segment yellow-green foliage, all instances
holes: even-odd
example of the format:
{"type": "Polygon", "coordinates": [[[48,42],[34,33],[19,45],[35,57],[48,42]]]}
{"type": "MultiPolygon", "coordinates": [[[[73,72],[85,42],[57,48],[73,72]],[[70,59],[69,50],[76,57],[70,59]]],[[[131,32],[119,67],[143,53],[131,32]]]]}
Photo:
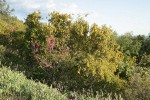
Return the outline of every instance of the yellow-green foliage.
{"type": "Polygon", "coordinates": [[[96,74],[99,75],[103,78],[101,79],[107,78],[105,79],[111,80],[111,79],[114,75],[114,73],[118,67],[119,63],[122,62],[123,58],[123,56],[121,52],[119,50],[119,46],[116,42],[114,38],[113,40],[112,34],[112,30],[111,29],[106,27],[107,26],[102,26],[100,29],[97,25],[93,25],[93,26],[90,31],[91,31],[90,34],[90,38],[89,45],[90,43],[93,50],[91,50],[92,54],[93,57],[94,55],[93,64],[95,60],[97,62],[97,66],[96,64],[95,68],[90,68],[90,64],[88,68],[92,71],[92,70],[96,72],[100,74],[96,74]]]}
{"type": "Polygon", "coordinates": [[[51,17],[49,21],[52,26],[53,26],[55,31],[55,35],[58,37],[64,37],[68,35],[67,33],[69,32],[72,19],[71,20],[71,15],[67,14],[62,14],[58,12],[53,12],[50,14],[50,18],[51,17]]]}
{"type": "MultiPolygon", "coordinates": [[[[103,26],[99,27],[99,26],[95,24],[91,27],[90,28],[88,22],[81,18],[80,18],[73,22],[70,15],[66,14],[63,14],[56,12],[51,13],[51,18],[49,22],[49,24],[44,24],[39,21],[41,17],[40,13],[39,12],[37,13],[35,12],[27,16],[26,22],[27,28],[25,35],[25,40],[29,49],[32,50],[28,54],[33,54],[36,60],[37,59],[39,64],[44,67],[55,67],[55,73],[56,75],[60,73],[59,70],[67,70],[67,72],[61,72],[63,76],[68,77],[68,75],[70,75],[75,78],[67,80],[76,83],[79,81],[75,79],[79,76],[83,77],[85,76],[90,78],[92,74],[92,78],[96,78],[96,82],[105,81],[109,83],[114,83],[118,82],[122,83],[122,80],[119,80],[119,76],[118,74],[114,74],[117,70],[119,66],[123,61],[123,55],[119,50],[119,46],[116,42],[114,37],[112,33],[112,29],[105,26],[103,26]],[[52,44],[53,46],[50,50],[48,47],[49,43],[47,42],[50,37],[54,37],[56,41],[52,44]],[[47,65],[42,64],[44,61],[47,65]],[[38,46],[34,46],[33,43],[37,45],[38,46]],[[35,52],[33,51],[38,50],[35,52]]],[[[62,79],[62,81],[64,80],[66,79],[62,79]]],[[[32,62],[31,59],[30,62],[32,62]]]]}
{"type": "Polygon", "coordinates": [[[19,21],[16,17],[12,17],[9,15],[4,15],[0,14],[0,34],[9,34],[15,31],[25,31],[25,26],[22,21],[19,21]]]}
{"type": "Polygon", "coordinates": [[[99,27],[98,25],[94,24],[90,27],[87,21],[81,18],[74,21],[71,19],[71,15],[63,14],[56,12],[51,13],[50,17],[49,24],[47,24],[40,22],[41,16],[39,12],[35,12],[28,15],[25,21],[25,25],[27,26],[26,31],[20,32],[14,31],[12,35],[13,38],[11,39],[10,44],[13,44],[14,51],[18,52],[16,57],[22,57],[23,63],[26,63],[29,68],[27,68],[29,72],[31,69],[35,71],[33,72],[38,74],[34,75],[33,73],[30,74],[37,78],[36,75],[40,77],[46,77],[47,81],[52,81],[51,83],[56,82],[54,81],[60,82],[60,81],[64,84],[68,86],[69,88],[74,86],[82,88],[85,86],[89,88],[89,81],[94,80],[92,84],[98,84],[102,86],[100,82],[107,83],[110,85],[114,84],[120,86],[123,82],[119,77],[119,73],[115,74],[119,67],[119,66],[123,61],[123,54],[119,50],[119,46],[116,41],[112,33],[113,33],[112,29],[106,26],[99,27]],[[40,72],[46,72],[41,75],[45,74],[44,76],[40,76],[41,74],[40,72]],[[41,69],[36,67],[34,66],[41,66],[41,69]],[[14,46],[18,47],[18,49],[15,49],[14,46]],[[79,82],[83,82],[82,84],[79,82]]]}
{"type": "MultiPolygon", "coordinates": [[[[27,25],[27,29],[25,35],[25,41],[28,47],[31,51],[27,53],[31,54],[35,54],[34,55],[38,61],[41,66],[45,67],[52,67],[51,65],[53,61],[58,63],[58,60],[61,60],[62,56],[63,56],[61,52],[63,52],[64,47],[64,43],[66,38],[62,40],[59,39],[60,35],[64,37],[68,35],[62,35],[63,33],[65,31],[61,32],[58,32],[60,31],[56,29],[59,27],[55,27],[55,23],[54,25],[53,22],[54,20],[57,24],[57,20],[55,20],[55,16],[57,19],[57,13],[52,13],[52,17],[53,15],[51,22],[52,20],[51,24],[47,24],[49,25],[40,22],[41,16],[39,12],[34,12],[34,13],[29,15],[26,20],[25,24],[27,25]],[[39,46],[37,47],[32,44],[36,44],[39,46]],[[56,51],[54,50],[57,49],[56,51]],[[36,52],[34,51],[37,50],[36,52]],[[45,65],[46,63],[46,66],[45,65]]],[[[63,27],[66,25],[65,22],[64,23],[65,25],[63,27]]],[[[63,30],[65,29],[61,29],[63,30]]]]}
{"type": "MultiPolygon", "coordinates": [[[[79,19],[79,21],[75,22],[71,31],[71,43],[73,53],[76,54],[80,55],[81,58],[78,65],[79,67],[79,71],[78,71],[80,74],[80,71],[85,73],[87,76],[92,74],[95,77],[99,77],[99,81],[101,80],[105,80],[109,82],[113,82],[114,80],[114,78],[118,78],[117,74],[116,77],[114,74],[116,70],[117,70],[119,65],[123,60],[123,55],[119,50],[119,46],[116,42],[112,35],[112,30],[106,26],[98,27],[99,26],[95,24],[90,28],[90,32],[89,29],[89,27],[87,22],[82,19],[79,19]]],[[[77,57],[79,56],[75,55],[73,55],[77,57]]]]}
{"type": "MultiPolygon", "coordinates": [[[[118,92],[118,90],[124,89],[125,84],[131,77],[133,73],[136,63],[144,67],[149,67],[150,62],[149,45],[149,38],[146,39],[142,36],[134,37],[129,33],[119,37],[115,36],[113,30],[105,25],[101,26],[94,24],[90,27],[89,23],[82,18],[78,18],[77,20],[72,19],[72,16],[68,14],[64,14],[57,12],[53,12],[50,14],[50,18],[47,23],[40,22],[41,18],[42,18],[40,12],[35,12],[28,15],[24,23],[16,18],[9,15],[10,14],[9,9],[4,9],[4,13],[0,15],[0,60],[3,64],[7,65],[11,65],[19,70],[25,70],[28,76],[42,81],[43,79],[49,84],[57,85],[54,83],[59,83],[66,87],[64,89],[73,90],[79,90],[92,88],[95,93],[101,89],[106,93],[109,92],[118,92]]],[[[27,80],[23,75],[9,70],[4,68],[0,68],[0,94],[11,96],[13,92],[15,95],[20,93],[24,95],[29,99],[51,99],[55,98],[59,99],[66,98],[55,90],[39,83],[36,83],[30,80],[27,80]],[[53,94],[51,93],[56,92],[53,94]]],[[[144,79],[140,77],[140,81],[144,79]]],[[[150,82],[148,80],[146,83],[150,82]]]]}
{"type": "Polygon", "coordinates": [[[27,31],[25,34],[25,38],[27,43],[32,42],[36,42],[42,44],[41,48],[42,47],[47,45],[44,44],[46,44],[45,42],[47,41],[47,37],[48,37],[52,34],[53,30],[52,30],[51,26],[41,23],[40,23],[39,19],[40,21],[41,17],[40,13],[38,13],[34,12],[34,13],[29,15],[26,19],[25,23],[27,26],[26,32],[27,31]]]}

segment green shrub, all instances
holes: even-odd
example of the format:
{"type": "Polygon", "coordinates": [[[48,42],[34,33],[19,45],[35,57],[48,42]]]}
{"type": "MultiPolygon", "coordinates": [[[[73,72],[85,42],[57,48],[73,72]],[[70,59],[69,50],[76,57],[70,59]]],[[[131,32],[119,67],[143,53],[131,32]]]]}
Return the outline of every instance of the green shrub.
{"type": "Polygon", "coordinates": [[[6,99],[15,100],[13,99],[22,100],[67,100],[73,98],[76,100],[111,100],[122,100],[124,99],[120,95],[114,94],[116,95],[108,94],[104,94],[103,92],[99,93],[95,96],[92,91],[80,94],[76,92],[68,92],[66,96],[66,92],[63,96],[58,90],[48,86],[40,83],[41,82],[35,82],[31,80],[29,80],[25,77],[23,73],[19,73],[19,72],[12,71],[8,68],[3,67],[1,68],[0,69],[0,98],[2,99],[6,99]]]}
{"type": "Polygon", "coordinates": [[[0,69],[0,94],[1,98],[11,98],[15,99],[16,97],[18,98],[34,100],[65,100],[67,99],[65,95],[63,95],[58,91],[56,90],[58,89],[53,89],[52,87],[48,87],[47,85],[42,84],[39,82],[37,82],[37,83],[31,80],[27,80],[23,73],[16,72],[12,71],[9,69],[3,67],[1,68],[0,69]]]}
{"type": "Polygon", "coordinates": [[[0,62],[3,58],[4,52],[5,51],[5,47],[2,45],[0,45],[0,62]]]}
{"type": "Polygon", "coordinates": [[[134,74],[130,79],[128,83],[127,88],[125,92],[125,98],[128,100],[150,100],[150,86],[149,88],[150,84],[150,70],[149,70],[145,68],[137,68],[136,72],[134,74]]]}
{"type": "MultiPolygon", "coordinates": [[[[84,20],[79,18],[74,23],[69,14],[62,14],[57,12],[51,13],[51,18],[48,25],[40,22],[41,15],[38,11],[38,13],[34,12],[34,13],[28,15],[25,21],[26,26],[27,24],[26,32],[20,36],[20,34],[14,34],[14,39],[16,44],[21,45],[19,51],[24,50],[19,54],[23,54],[22,58],[24,58],[29,70],[32,70],[32,75],[33,75],[34,79],[40,79],[38,80],[44,79],[49,82],[49,84],[62,82],[64,85],[62,86],[67,86],[69,90],[82,90],[82,88],[88,89],[96,85],[98,86],[93,90],[95,91],[100,89],[106,87],[111,87],[112,86],[111,90],[114,89],[113,91],[119,91],[122,84],[125,84],[119,79],[118,75],[114,75],[114,73],[118,68],[119,64],[123,61],[123,54],[119,50],[119,46],[116,42],[113,37],[111,28],[104,26],[100,27],[95,24],[90,28],[88,23],[84,20]],[[39,73],[33,74],[34,71],[39,69],[35,66],[41,66],[42,70],[45,70],[44,74],[39,73]],[[18,36],[23,38],[21,39],[26,47],[25,50],[19,41],[18,36]],[[91,86],[91,80],[93,81],[91,86]],[[103,86],[101,83],[102,80],[103,86]]],[[[108,92],[110,89],[108,88],[108,92]]],[[[16,58],[17,59],[18,55],[16,58]]]]}
{"type": "Polygon", "coordinates": [[[142,57],[140,62],[139,63],[140,66],[143,67],[149,67],[150,69],[150,54],[144,54],[142,57]]]}

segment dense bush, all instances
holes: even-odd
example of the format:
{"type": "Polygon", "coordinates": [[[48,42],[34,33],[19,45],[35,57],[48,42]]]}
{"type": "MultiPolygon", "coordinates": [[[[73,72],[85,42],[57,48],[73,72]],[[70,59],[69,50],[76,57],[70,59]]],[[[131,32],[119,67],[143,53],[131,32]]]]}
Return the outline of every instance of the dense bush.
{"type": "Polygon", "coordinates": [[[150,70],[146,68],[136,68],[136,69],[133,75],[128,82],[125,92],[125,98],[128,100],[149,100],[150,98],[150,87],[149,89],[150,81],[150,70]]]}
{"type": "Polygon", "coordinates": [[[148,55],[144,54],[141,58],[140,62],[139,63],[140,66],[143,67],[150,67],[150,54],[146,54],[148,55]]]}
{"type": "MultiPolygon", "coordinates": [[[[80,18],[75,21],[72,21],[71,16],[67,14],[63,14],[56,12],[51,13],[51,18],[48,25],[40,22],[41,16],[39,12],[37,13],[35,12],[27,16],[25,23],[27,26],[26,32],[24,34],[24,41],[27,48],[23,50],[26,51],[24,58],[26,59],[27,65],[33,67],[37,64],[37,66],[41,66],[45,72],[51,74],[47,77],[52,80],[46,80],[50,82],[51,85],[54,82],[60,82],[64,85],[68,87],[69,90],[75,90],[73,89],[82,90],[83,87],[87,89],[92,88],[96,91],[105,87],[112,87],[115,92],[120,90],[125,81],[119,79],[118,74],[119,73],[113,74],[118,70],[119,66],[123,61],[123,54],[119,50],[119,46],[116,42],[115,38],[114,38],[112,33],[112,29],[107,27],[108,26],[103,26],[99,27],[98,25],[94,24],[90,28],[88,23],[84,19],[80,18]],[[93,80],[92,84],[88,83],[93,80]],[[95,88],[95,84],[97,87],[95,88]]],[[[105,90],[110,92],[110,88],[105,90]]],[[[34,68],[34,72],[37,68],[34,68]]],[[[38,78],[35,76],[34,74],[34,78],[38,78]]]]}
{"type": "Polygon", "coordinates": [[[81,100],[99,100],[97,99],[104,100],[112,100],[110,99],[118,100],[122,100],[124,99],[120,95],[114,94],[116,95],[108,94],[104,94],[101,90],[101,92],[96,94],[96,96],[94,96],[92,91],[86,92],[82,94],[78,94],[77,92],[68,92],[63,95],[56,89],[52,88],[53,87],[49,87],[46,85],[42,84],[39,82],[35,82],[32,80],[28,80],[23,74],[18,72],[12,71],[8,68],[7,68],[0,66],[3,68],[0,68],[0,98],[3,99],[8,99],[15,100],[13,99],[22,100],[66,100],[70,99],[81,100]]]}
{"type": "Polygon", "coordinates": [[[3,98],[7,99],[9,98],[13,99],[17,99],[17,98],[21,100],[24,98],[25,100],[29,99],[30,100],[65,100],[67,99],[66,96],[61,94],[57,89],[53,89],[52,87],[48,87],[47,85],[42,84],[39,82],[35,82],[32,80],[27,80],[27,79],[22,73],[11,71],[10,69],[4,68],[4,65],[1,69],[0,67],[0,97],[3,98]]]}

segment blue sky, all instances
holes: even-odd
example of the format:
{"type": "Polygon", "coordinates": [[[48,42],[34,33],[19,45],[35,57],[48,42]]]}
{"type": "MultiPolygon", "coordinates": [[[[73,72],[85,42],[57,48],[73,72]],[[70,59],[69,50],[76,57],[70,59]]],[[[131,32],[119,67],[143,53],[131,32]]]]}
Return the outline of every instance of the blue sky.
{"type": "Polygon", "coordinates": [[[23,0],[7,0],[7,1],[10,6],[10,7],[15,9],[14,16],[15,14],[18,18],[23,20],[28,14],[33,12],[34,11],[41,11],[43,17],[46,17],[48,14],[49,13],[53,11],[59,11],[65,13],[75,14],[75,15],[79,14],[83,15],[87,13],[89,14],[87,18],[85,18],[90,24],[90,25],[95,22],[96,23],[100,26],[101,25],[105,24],[108,26],[112,27],[113,30],[117,31],[118,34],[123,34],[127,32],[133,32],[134,35],[138,35],[139,34],[143,35],[148,35],[149,32],[150,34],[150,0],[23,0]]]}

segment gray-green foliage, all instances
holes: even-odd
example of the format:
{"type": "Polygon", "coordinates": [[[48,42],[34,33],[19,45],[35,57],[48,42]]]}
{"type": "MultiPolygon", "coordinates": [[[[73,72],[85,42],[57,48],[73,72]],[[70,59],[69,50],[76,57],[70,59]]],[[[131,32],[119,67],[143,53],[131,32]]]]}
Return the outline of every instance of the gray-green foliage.
{"type": "Polygon", "coordinates": [[[27,78],[23,75],[25,74],[17,72],[11,71],[11,70],[4,67],[0,68],[0,97],[2,98],[6,98],[6,97],[15,99],[16,97],[21,98],[33,100],[66,100],[67,98],[66,96],[61,94],[57,89],[53,89],[52,87],[48,87],[48,86],[43,84],[39,82],[37,82],[37,83],[31,80],[27,80],[27,78]]]}
{"type": "Polygon", "coordinates": [[[143,68],[137,67],[134,73],[134,75],[131,75],[133,76],[129,79],[125,92],[125,96],[126,98],[124,99],[129,100],[150,100],[150,86],[149,88],[150,84],[150,70],[147,68],[143,68]]]}
{"type": "Polygon", "coordinates": [[[14,11],[14,9],[10,9],[10,7],[7,3],[6,0],[0,0],[0,14],[9,14],[14,11]]]}
{"type": "MultiPolygon", "coordinates": [[[[87,92],[86,90],[86,93],[82,93],[82,94],[75,92],[70,92],[70,95],[72,96],[69,96],[73,98],[74,96],[74,100],[124,100],[122,96],[120,94],[108,93],[106,95],[103,91],[97,92],[96,91],[96,95],[94,95],[92,90],[88,90],[87,92]]],[[[85,92],[84,90],[82,91],[85,92]]]]}

